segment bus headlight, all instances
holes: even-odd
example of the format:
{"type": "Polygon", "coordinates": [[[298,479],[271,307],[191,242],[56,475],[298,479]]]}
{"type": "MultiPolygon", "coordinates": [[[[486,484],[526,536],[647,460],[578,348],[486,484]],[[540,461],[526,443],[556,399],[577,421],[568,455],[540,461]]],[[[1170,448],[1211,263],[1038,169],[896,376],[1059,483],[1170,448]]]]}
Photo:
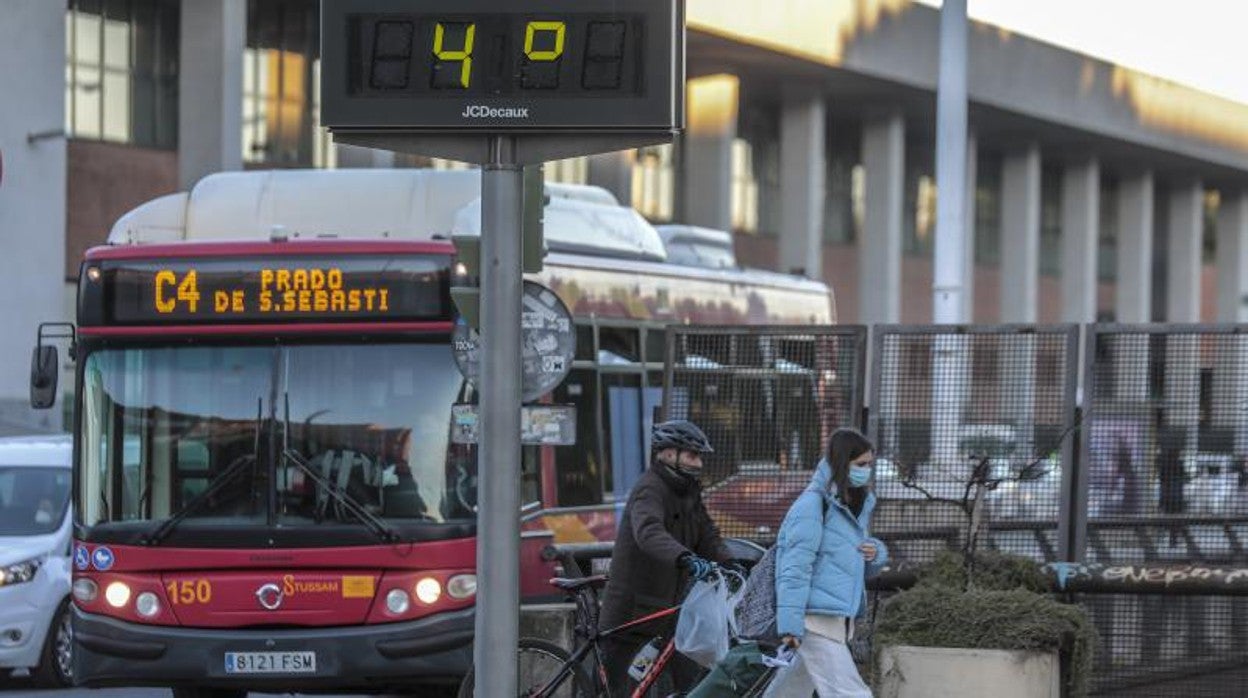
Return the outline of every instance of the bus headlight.
{"type": "Polygon", "coordinates": [[[152,618],[160,612],[160,604],[158,596],[150,591],[146,591],[139,594],[136,599],[136,610],[139,615],[146,618],[152,618]]]}
{"type": "Polygon", "coordinates": [[[105,598],[109,605],[119,609],[125,607],[129,601],[131,594],[131,589],[126,583],[119,581],[114,581],[108,585],[105,591],[105,598]]]}
{"type": "Polygon", "coordinates": [[[79,578],[73,582],[72,591],[74,598],[78,601],[84,603],[91,603],[98,597],[98,585],[92,579],[86,578],[79,578]]]}
{"type": "Polygon", "coordinates": [[[386,600],[386,607],[389,612],[396,615],[400,615],[406,613],[410,607],[410,599],[407,593],[401,589],[392,589],[387,593],[386,600]]]}
{"type": "Polygon", "coordinates": [[[477,588],[477,579],[475,574],[462,574],[451,577],[448,581],[446,588],[448,595],[452,598],[459,600],[465,599],[475,595],[477,588]]]}
{"type": "Polygon", "coordinates": [[[439,582],[435,578],[427,577],[419,580],[415,587],[415,593],[417,598],[423,603],[427,605],[433,604],[440,598],[442,590],[439,582]]]}

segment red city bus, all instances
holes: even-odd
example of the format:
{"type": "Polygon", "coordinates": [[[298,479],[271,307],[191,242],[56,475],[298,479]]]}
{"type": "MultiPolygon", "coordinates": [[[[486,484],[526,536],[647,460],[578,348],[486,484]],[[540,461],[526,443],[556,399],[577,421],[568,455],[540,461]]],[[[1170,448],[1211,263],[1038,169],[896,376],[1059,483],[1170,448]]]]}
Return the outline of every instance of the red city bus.
{"type": "MultiPolygon", "coordinates": [[[[120,219],[106,246],[87,252],[78,286],[75,396],[75,680],[85,685],[170,685],[178,697],[235,695],[250,690],[362,690],[459,680],[471,662],[475,579],[476,446],[451,439],[452,407],[476,400],[452,359],[454,250],[448,235],[463,225],[436,208],[463,208],[475,195],[475,173],[389,171],[235,173],[205,178],[194,191],[152,201],[120,219]]],[[[570,378],[548,400],[577,406],[576,447],[523,447],[524,491],[532,523],[548,508],[610,502],[614,490],[601,471],[624,440],[642,438],[639,426],[611,418],[618,405],[655,389],[655,337],[672,321],[764,322],[831,321],[832,298],[824,285],[770,274],[602,254],[563,243],[551,229],[546,269],[536,278],[557,291],[574,313],[581,345],[570,378]]],[[[551,569],[539,552],[551,540],[578,540],[579,532],[541,530],[531,524],[522,539],[523,596],[540,597],[551,569]]],[[[629,209],[591,198],[601,194],[573,187],[552,198],[551,208],[627,217],[653,248],[659,234],[629,209]]]]}

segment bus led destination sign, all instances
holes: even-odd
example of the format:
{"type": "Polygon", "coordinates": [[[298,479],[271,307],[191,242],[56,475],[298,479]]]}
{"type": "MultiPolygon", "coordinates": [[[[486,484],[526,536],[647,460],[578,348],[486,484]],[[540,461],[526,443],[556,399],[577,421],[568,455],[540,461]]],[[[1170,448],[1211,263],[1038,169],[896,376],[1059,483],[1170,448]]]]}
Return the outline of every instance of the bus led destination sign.
{"type": "Polygon", "coordinates": [[[298,258],[278,260],[193,260],[109,263],[101,269],[109,321],[119,324],[275,322],[291,321],[438,320],[450,317],[446,299],[447,261],[440,258],[341,258],[298,258]]]}

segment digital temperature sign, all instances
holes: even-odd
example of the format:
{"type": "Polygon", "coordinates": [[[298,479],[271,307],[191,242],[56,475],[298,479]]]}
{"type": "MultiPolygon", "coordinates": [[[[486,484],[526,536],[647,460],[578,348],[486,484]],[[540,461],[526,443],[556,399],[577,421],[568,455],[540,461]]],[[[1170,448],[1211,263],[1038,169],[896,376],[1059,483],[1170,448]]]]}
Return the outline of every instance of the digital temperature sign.
{"type": "Polygon", "coordinates": [[[672,130],[680,127],[683,113],[683,0],[470,0],[326,0],[322,4],[322,88],[324,123],[333,130],[478,130],[494,132],[540,130],[672,130]]]}

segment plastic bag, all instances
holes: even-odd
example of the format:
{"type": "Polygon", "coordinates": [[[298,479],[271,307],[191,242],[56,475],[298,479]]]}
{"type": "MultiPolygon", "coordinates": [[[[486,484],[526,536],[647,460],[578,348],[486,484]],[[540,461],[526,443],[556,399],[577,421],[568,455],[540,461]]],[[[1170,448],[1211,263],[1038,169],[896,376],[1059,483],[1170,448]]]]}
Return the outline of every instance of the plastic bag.
{"type": "Polygon", "coordinates": [[[695,583],[688,594],[680,611],[675,634],[675,649],[705,668],[711,667],[727,655],[731,634],[735,632],[734,608],[741,595],[731,595],[723,576],[695,583]]]}
{"type": "Polygon", "coordinates": [[[778,669],[790,665],[794,657],[793,650],[782,646],[774,656],[764,653],[757,642],[745,641],[732,648],[728,653],[695,688],[686,694],[686,698],[737,698],[762,695],[778,669]]]}

